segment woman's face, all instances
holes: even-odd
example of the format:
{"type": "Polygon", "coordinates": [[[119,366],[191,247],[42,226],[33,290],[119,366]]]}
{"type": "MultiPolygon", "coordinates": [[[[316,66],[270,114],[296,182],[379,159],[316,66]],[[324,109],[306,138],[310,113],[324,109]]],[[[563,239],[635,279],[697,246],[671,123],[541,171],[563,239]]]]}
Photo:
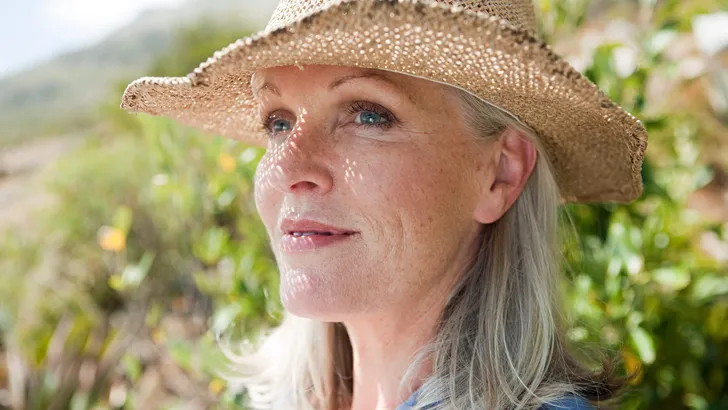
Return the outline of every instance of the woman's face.
{"type": "Polygon", "coordinates": [[[409,306],[427,299],[434,292],[446,293],[471,255],[467,245],[474,243],[480,225],[473,218],[482,180],[473,176],[483,171],[485,156],[463,119],[456,94],[441,84],[383,71],[329,66],[306,66],[303,70],[295,67],[279,67],[262,70],[255,74],[253,86],[261,105],[261,120],[269,132],[268,149],[257,170],[255,181],[255,197],[257,208],[268,232],[281,274],[281,295],[284,306],[294,314],[326,321],[343,321],[355,315],[378,313],[409,306]]]}

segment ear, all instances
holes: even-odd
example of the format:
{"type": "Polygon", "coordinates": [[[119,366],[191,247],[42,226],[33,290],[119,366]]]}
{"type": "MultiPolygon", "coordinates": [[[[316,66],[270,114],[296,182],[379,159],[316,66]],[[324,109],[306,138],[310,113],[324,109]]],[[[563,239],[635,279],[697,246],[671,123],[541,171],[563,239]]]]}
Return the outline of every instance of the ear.
{"type": "Polygon", "coordinates": [[[483,170],[485,183],[481,187],[481,191],[475,211],[474,218],[482,224],[490,224],[500,219],[516,200],[525,186],[535,166],[537,155],[535,147],[531,140],[515,129],[507,128],[496,141],[491,144],[487,154],[488,159],[483,170]]]}

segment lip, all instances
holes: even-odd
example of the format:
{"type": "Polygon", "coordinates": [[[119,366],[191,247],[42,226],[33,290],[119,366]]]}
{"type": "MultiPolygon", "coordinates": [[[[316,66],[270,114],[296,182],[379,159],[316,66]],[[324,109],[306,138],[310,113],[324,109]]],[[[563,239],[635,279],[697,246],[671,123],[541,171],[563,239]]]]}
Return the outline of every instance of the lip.
{"type": "Polygon", "coordinates": [[[333,235],[343,235],[356,233],[354,230],[338,227],[307,219],[299,219],[295,220],[291,219],[286,219],[281,223],[280,228],[284,235],[288,235],[294,232],[310,232],[329,233],[333,235]]]}
{"type": "Polygon", "coordinates": [[[286,219],[282,223],[280,227],[283,234],[280,241],[280,250],[287,253],[296,252],[302,252],[314,250],[342,243],[351,240],[358,232],[350,229],[338,227],[307,219],[294,220],[290,219],[286,219]],[[294,236],[292,232],[318,232],[323,235],[294,236]]]}

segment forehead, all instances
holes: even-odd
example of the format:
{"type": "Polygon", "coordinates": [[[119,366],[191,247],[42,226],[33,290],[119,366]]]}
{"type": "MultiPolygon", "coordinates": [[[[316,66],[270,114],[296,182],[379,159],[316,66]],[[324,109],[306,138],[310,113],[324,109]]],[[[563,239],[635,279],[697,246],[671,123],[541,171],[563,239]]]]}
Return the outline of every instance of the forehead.
{"type": "Polygon", "coordinates": [[[290,66],[272,67],[258,70],[254,73],[251,84],[257,98],[262,91],[281,96],[296,89],[304,90],[309,87],[335,89],[344,84],[350,82],[364,80],[378,83],[392,91],[401,93],[407,96],[412,103],[432,102],[433,98],[440,100],[448,94],[455,96],[452,88],[441,84],[403,74],[383,70],[352,67],[321,65],[309,65],[305,66],[290,66]]]}
{"type": "Polygon", "coordinates": [[[260,85],[266,82],[284,82],[288,80],[298,80],[305,78],[311,81],[320,81],[345,77],[385,78],[395,82],[402,83],[406,82],[409,76],[377,69],[328,65],[306,65],[304,66],[284,66],[264,68],[257,70],[254,74],[252,81],[252,85],[260,85]]]}

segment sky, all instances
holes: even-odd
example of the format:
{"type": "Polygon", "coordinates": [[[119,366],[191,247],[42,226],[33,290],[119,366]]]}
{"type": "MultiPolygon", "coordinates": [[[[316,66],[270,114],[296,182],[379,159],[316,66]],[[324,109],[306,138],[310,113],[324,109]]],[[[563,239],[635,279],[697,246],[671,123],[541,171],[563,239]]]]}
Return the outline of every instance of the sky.
{"type": "Polygon", "coordinates": [[[130,22],[143,10],[153,7],[174,7],[180,4],[183,0],[0,0],[0,67],[0,78],[30,67],[40,62],[48,60],[60,54],[92,44],[108,34],[130,22]]]}
{"type": "MultiPolygon", "coordinates": [[[[130,22],[143,10],[154,7],[176,7],[185,0],[0,0],[0,71],[0,78],[25,69],[64,53],[95,43],[108,34],[130,22]]],[[[717,13],[696,19],[694,27],[699,46],[709,55],[728,44],[728,13],[717,13]]]]}

